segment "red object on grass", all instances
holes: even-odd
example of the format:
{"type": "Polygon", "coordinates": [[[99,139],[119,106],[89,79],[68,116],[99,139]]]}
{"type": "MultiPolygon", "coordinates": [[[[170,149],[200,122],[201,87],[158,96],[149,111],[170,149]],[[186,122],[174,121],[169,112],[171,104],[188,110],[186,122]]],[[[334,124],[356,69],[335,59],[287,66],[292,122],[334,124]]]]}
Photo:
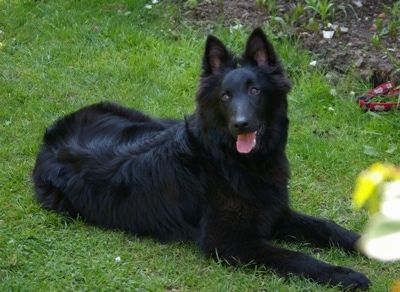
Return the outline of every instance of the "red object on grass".
{"type": "Polygon", "coordinates": [[[358,103],[361,108],[365,110],[378,111],[388,111],[393,108],[400,109],[400,91],[400,87],[395,88],[394,82],[389,81],[378,86],[373,89],[364,95],[357,98],[356,102],[358,103]],[[372,98],[381,96],[382,98],[390,96],[395,96],[398,94],[399,98],[397,101],[381,102],[383,101],[373,101],[372,98]]]}

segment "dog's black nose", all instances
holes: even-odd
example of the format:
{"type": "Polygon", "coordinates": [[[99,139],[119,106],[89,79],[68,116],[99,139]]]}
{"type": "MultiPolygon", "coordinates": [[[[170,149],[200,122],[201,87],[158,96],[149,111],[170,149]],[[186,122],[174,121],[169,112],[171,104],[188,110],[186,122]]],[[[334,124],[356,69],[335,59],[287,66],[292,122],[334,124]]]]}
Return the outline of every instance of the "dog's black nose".
{"type": "Polygon", "coordinates": [[[237,130],[241,130],[245,129],[249,127],[249,123],[248,119],[241,117],[237,118],[236,118],[233,123],[233,127],[237,130]]]}

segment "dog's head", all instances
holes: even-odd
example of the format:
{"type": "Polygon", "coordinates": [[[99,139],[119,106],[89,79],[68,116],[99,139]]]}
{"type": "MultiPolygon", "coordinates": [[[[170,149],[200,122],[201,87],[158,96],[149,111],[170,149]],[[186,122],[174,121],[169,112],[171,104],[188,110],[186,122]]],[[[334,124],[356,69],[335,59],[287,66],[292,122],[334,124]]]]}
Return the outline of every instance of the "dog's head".
{"type": "Polygon", "coordinates": [[[197,98],[197,114],[201,115],[205,127],[211,128],[216,127],[224,135],[230,135],[231,143],[236,145],[236,150],[240,153],[246,154],[262,146],[263,140],[271,138],[274,133],[267,133],[272,125],[277,122],[277,118],[286,119],[286,113],[287,105],[286,96],[290,89],[290,82],[283,75],[283,69],[273,47],[262,30],[257,27],[249,37],[242,58],[236,58],[217,37],[211,36],[207,38],[202,67],[201,83],[197,98]]]}

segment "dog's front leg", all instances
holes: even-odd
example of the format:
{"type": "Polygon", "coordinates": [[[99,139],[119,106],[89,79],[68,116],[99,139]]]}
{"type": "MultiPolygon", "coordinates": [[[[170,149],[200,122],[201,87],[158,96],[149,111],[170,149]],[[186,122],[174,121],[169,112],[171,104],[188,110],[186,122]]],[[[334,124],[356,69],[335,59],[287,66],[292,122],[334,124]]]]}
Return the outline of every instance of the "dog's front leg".
{"type": "Polygon", "coordinates": [[[202,246],[203,252],[217,260],[221,260],[231,265],[244,264],[250,266],[262,266],[268,269],[273,269],[280,275],[284,277],[292,274],[310,279],[323,285],[340,286],[349,290],[367,290],[371,282],[364,274],[345,267],[330,265],[305,254],[288,250],[274,246],[265,240],[258,237],[254,237],[252,233],[244,230],[237,229],[232,233],[227,233],[226,230],[221,230],[216,234],[207,234],[203,239],[202,246]]]}
{"type": "Polygon", "coordinates": [[[279,239],[291,241],[296,240],[305,240],[319,247],[326,247],[332,244],[337,245],[347,251],[356,251],[356,241],[361,237],[357,234],[340,226],[331,220],[321,219],[306,215],[290,210],[289,214],[285,218],[282,224],[278,230],[277,237],[279,239]]]}

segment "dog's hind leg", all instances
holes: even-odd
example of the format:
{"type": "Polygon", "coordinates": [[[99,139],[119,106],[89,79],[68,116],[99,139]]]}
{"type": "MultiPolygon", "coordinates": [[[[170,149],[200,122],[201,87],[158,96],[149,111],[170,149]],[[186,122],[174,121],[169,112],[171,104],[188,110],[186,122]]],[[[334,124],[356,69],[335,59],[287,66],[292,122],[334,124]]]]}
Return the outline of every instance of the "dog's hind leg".
{"type": "Polygon", "coordinates": [[[65,195],[59,190],[56,187],[45,181],[41,178],[37,176],[38,177],[34,177],[34,186],[37,199],[40,205],[45,209],[52,210],[63,213],[67,213],[70,217],[76,218],[78,213],[74,208],[71,203],[65,195]]]}
{"type": "Polygon", "coordinates": [[[333,221],[314,217],[303,214],[290,210],[289,214],[285,218],[276,235],[277,239],[280,239],[288,241],[299,240],[304,240],[319,247],[326,247],[332,244],[340,247],[347,251],[356,251],[356,241],[361,237],[357,234],[340,226],[333,221]]]}

